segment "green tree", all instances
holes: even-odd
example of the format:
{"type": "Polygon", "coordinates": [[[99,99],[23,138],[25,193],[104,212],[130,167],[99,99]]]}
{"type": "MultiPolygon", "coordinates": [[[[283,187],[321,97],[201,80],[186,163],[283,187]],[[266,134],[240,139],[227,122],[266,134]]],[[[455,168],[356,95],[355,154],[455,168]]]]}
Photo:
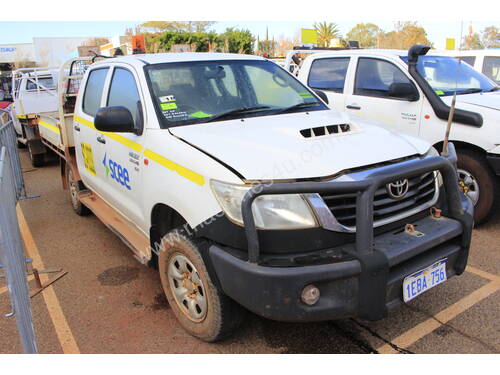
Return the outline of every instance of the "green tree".
{"type": "Polygon", "coordinates": [[[378,26],[372,23],[360,23],[353,27],[346,35],[347,41],[358,41],[361,47],[365,48],[370,47],[376,47],[378,44],[378,39],[379,35],[384,32],[378,26]]]}
{"type": "Polygon", "coordinates": [[[477,33],[471,33],[463,38],[462,45],[462,49],[468,50],[483,49],[484,47],[481,41],[481,36],[477,33]]]}
{"type": "Polygon", "coordinates": [[[404,22],[397,22],[395,25],[395,30],[385,33],[380,36],[379,48],[396,49],[407,49],[416,44],[430,45],[432,48],[432,43],[427,38],[426,30],[423,27],[419,26],[417,22],[406,21],[404,22]]]}
{"type": "Polygon", "coordinates": [[[327,47],[330,45],[330,41],[334,38],[340,38],[341,36],[338,26],[334,23],[327,23],[326,21],[319,23],[314,23],[313,27],[316,31],[317,35],[317,39],[319,46],[323,47],[327,47]]]}
{"type": "Polygon", "coordinates": [[[253,36],[249,30],[240,30],[232,28],[227,28],[225,32],[219,36],[219,44],[223,52],[246,54],[253,54],[253,44],[255,40],[253,36]]]}
{"type": "Polygon", "coordinates": [[[192,33],[197,32],[207,32],[208,30],[215,22],[211,21],[189,21],[185,22],[181,21],[147,21],[139,26],[147,31],[158,33],[158,32],[175,31],[183,31],[192,33]]]}
{"type": "Polygon", "coordinates": [[[186,22],[186,31],[191,32],[208,32],[209,28],[216,23],[213,21],[190,21],[186,22]]]}
{"type": "Polygon", "coordinates": [[[483,43],[484,48],[500,48],[500,28],[499,28],[495,26],[490,26],[485,28],[482,32],[481,39],[482,45],[483,43]]]}

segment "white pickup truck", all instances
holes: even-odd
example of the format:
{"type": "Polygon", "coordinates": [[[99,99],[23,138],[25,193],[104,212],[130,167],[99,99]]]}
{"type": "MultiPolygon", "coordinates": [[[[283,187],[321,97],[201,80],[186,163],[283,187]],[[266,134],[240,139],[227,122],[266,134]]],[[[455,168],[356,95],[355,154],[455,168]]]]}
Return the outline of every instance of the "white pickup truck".
{"type": "Polygon", "coordinates": [[[417,138],[396,133],[328,108],[313,91],[275,64],[256,56],[203,53],[173,53],[110,58],[87,66],[76,99],[65,90],[79,79],[70,67],[77,63],[74,59],[61,68],[59,76],[60,116],[66,120],[49,124],[60,129],[62,150],[61,171],[64,186],[68,188],[75,213],[85,215],[91,211],[126,243],[140,262],[158,267],[166,297],[178,321],[189,333],[206,341],[219,340],[239,326],[246,308],[266,318],[285,321],[315,321],[354,316],[375,320],[385,317],[390,309],[465,271],[471,239],[473,205],[458,189],[453,144],[447,156],[441,156],[428,143],[417,138]]]}
{"type": "Polygon", "coordinates": [[[500,173],[500,92],[495,82],[452,57],[427,55],[428,46],[414,46],[409,51],[391,50],[348,50],[318,53],[305,58],[298,76],[299,80],[313,89],[321,90],[327,98],[330,107],[362,117],[375,120],[398,131],[424,138],[440,151],[445,132],[453,93],[457,91],[457,103],[450,138],[457,148],[459,180],[460,189],[471,198],[475,205],[475,223],[484,222],[493,211],[499,186],[497,177],[500,173]]]}
{"type": "Polygon", "coordinates": [[[60,145],[58,141],[60,137],[58,129],[53,127],[40,117],[57,117],[57,113],[59,105],[56,87],[58,68],[52,68],[45,67],[41,68],[24,68],[14,71],[12,75],[12,90],[13,103],[11,106],[11,112],[18,139],[18,147],[27,147],[32,164],[37,168],[44,164],[46,151],[46,147],[53,148],[55,152],[60,151],[60,145]]]}

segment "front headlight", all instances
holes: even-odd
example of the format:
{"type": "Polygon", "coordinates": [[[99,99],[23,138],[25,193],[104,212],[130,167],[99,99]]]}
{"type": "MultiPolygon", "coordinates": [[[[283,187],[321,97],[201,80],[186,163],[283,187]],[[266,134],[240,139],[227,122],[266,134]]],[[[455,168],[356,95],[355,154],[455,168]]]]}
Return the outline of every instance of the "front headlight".
{"type": "MultiPolygon", "coordinates": [[[[300,229],[316,227],[318,224],[310,207],[303,196],[298,194],[288,194],[284,195],[274,195],[260,196],[256,198],[252,206],[253,215],[257,228],[264,229],[300,229]]],[[[211,180],[210,184],[214,194],[223,211],[229,219],[238,224],[243,225],[241,205],[244,195],[250,190],[250,186],[239,185],[224,183],[219,181],[211,180]]]]}

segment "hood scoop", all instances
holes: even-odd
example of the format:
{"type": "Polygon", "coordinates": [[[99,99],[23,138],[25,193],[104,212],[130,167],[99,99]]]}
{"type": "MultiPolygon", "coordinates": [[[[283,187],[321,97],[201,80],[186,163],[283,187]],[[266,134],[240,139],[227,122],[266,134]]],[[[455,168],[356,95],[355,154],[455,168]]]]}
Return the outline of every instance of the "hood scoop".
{"type": "Polygon", "coordinates": [[[338,134],[336,135],[352,132],[355,128],[350,124],[344,123],[346,124],[341,124],[322,126],[313,128],[309,128],[300,130],[300,134],[305,138],[313,138],[338,134]]]}

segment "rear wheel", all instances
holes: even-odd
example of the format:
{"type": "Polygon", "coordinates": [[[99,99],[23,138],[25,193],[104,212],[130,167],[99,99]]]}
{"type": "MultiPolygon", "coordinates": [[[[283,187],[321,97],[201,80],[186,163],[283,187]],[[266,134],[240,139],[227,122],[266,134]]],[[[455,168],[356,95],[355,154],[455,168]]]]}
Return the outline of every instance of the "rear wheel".
{"type": "Polygon", "coordinates": [[[461,191],[471,199],[474,204],[474,221],[478,224],[485,222],[491,214],[495,205],[495,194],[497,182],[496,177],[490,169],[486,159],[480,153],[469,150],[459,150],[457,154],[458,158],[457,165],[459,181],[459,187],[461,191]]]}
{"type": "Polygon", "coordinates": [[[28,142],[28,146],[27,146],[30,159],[33,167],[41,167],[44,165],[45,161],[45,154],[43,153],[34,154],[33,151],[33,149],[31,143],[28,142]]]}
{"type": "Polygon", "coordinates": [[[75,181],[71,168],[67,167],[67,178],[68,188],[70,195],[71,203],[74,210],[77,215],[82,216],[86,216],[91,213],[90,209],[83,204],[78,198],[79,187],[77,181],[75,181]]]}
{"type": "Polygon", "coordinates": [[[162,244],[158,259],[161,282],[167,299],[175,316],[185,330],[194,336],[208,342],[218,341],[232,333],[240,324],[243,318],[244,310],[228,297],[218,290],[212,281],[199,250],[206,242],[187,237],[178,230],[174,230],[163,237],[162,244]]]}

